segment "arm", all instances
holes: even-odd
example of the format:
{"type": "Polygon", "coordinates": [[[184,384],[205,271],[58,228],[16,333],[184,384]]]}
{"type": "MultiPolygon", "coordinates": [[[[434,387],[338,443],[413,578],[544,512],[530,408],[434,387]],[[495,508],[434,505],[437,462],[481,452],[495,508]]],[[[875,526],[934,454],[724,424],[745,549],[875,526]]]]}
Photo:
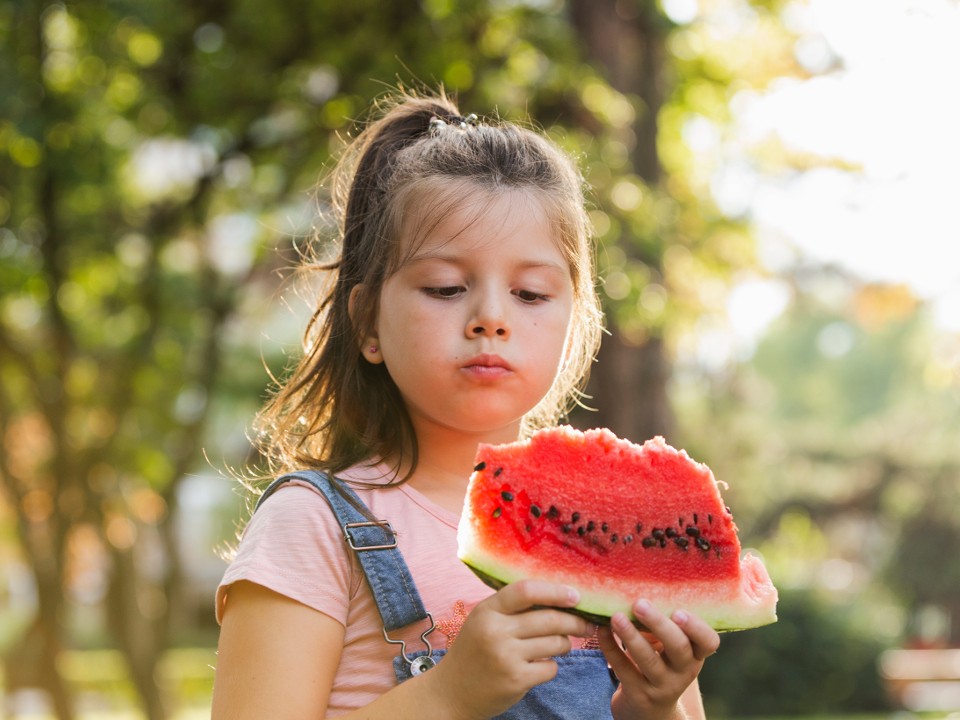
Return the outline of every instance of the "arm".
{"type": "Polygon", "coordinates": [[[613,616],[610,627],[600,628],[599,639],[608,661],[621,682],[612,702],[613,716],[619,720],[704,720],[705,716],[696,679],[706,658],[719,648],[719,635],[699,618],[683,611],[677,611],[669,619],[648,604],[641,601],[634,606],[634,615],[651,631],[652,637],[644,637],[622,613],[613,616]]]}
{"type": "Polygon", "coordinates": [[[706,716],[700,691],[698,681],[694,680],[681,697],[679,704],[682,709],[687,714],[684,716],[690,720],[706,720],[706,716]]]}
{"type": "MultiPolygon", "coordinates": [[[[540,606],[573,606],[577,600],[570,590],[560,585],[520,581],[501,590],[477,606],[469,616],[445,660],[434,669],[397,686],[367,706],[343,718],[398,720],[429,717],[453,720],[470,720],[493,716],[516,702],[533,686],[552,679],[557,671],[556,662],[545,658],[570,651],[570,636],[589,637],[591,628],[586,621],[572,614],[540,606]]],[[[336,620],[256,584],[241,581],[233,584],[223,617],[214,691],[212,720],[251,720],[269,717],[275,720],[314,720],[325,715],[341,652],[345,629],[336,620]]]]}
{"type": "Polygon", "coordinates": [[[271,717],[277,720],[313,720],[324,716],[343,643],[344,629],[340,623],[326,615],[259,585],[246,581],[239,581],[231,585],[222,620],[213,695],[212,720],[240,720],[271,717]]]}

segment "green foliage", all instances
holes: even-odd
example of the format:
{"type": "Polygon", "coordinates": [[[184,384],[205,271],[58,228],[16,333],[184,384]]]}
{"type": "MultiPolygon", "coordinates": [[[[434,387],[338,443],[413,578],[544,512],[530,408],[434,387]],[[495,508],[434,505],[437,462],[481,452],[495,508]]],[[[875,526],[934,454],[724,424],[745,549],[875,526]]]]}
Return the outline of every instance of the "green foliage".
{"type": "MultiPolygon", "coordinates": [[[[752,357],[698,383],[678,387],[679,407],[692,452],[710,463],[718,477],[731,485],[725,496],[736,512],[745,543],[762,549],[775,582],[784,590],[809,587],[858,608],[857,625],[870,627],[880,642],[910,642],[921,629],[913,619],[932,608],[955,623],[960,611],[960,583],[951,549],[960,541],[960,525],[955,511],[960,463],[955,437],[960,430],[960,402],[956,382],[957,337],[934,328],[923,305],[904,288],[868,284],[826,268],[809,268],[792,278],[793,302],[759,342],[752,357]]],[[[954,628],[934,639],[955,645],[960,638],[954,628]]]]}
{"type": "MultiPolygon", "coordinates": [[[[924,382],[924,368],[929,360],[918,353],[919,348],[929,345],[931,332],[922,315],[914,312],[913,301],[905,297],[906,307],[896,309],[891,316],[878,322],[861,322],[856,313],[857,298],[853,297],[840,308],[830,307],[809,295],[799,299],[799,304],[790,317],[772,328],[758,348],[753,364],[760,376],[778,381],[788,374],[793,376],[793,382],[780,384],[774,411],[787,422],[815,417],[831,428],[844,427],[887,414],[919,394],[930,394],[924,382]]],[[[869,288],[861,292],[861,302],[868,302],[869,288]]]]}
{"type": "Polygon", "coordinates": [[[951,483],[952,487],[931,495],[929,501],[916,513],[906,518],[901,527],[887,570],[887,574],[896,590],[912,607],[920,608],[926,605],[937,605],[952,609],[960,609],[960,566],[955,557],[956,548],[960,547],[960,524],[957,520],[956,509],[960,504],[955,483],[951,483]]]}
{"type": "Polygon", "coordinates": [[[708,660],[699,678],[708,717],[779,716],[871,711],[885,709],[884,694],[876,669],[876,662],[883,648],[875,639],[855,628],[851,615],[854,610],[827,603],[808,592],[782,592],[778,609],[779,621],[773,625],[750,631],[723,635],[719,652],[708,660]]]}
{"type": "MultiPolygon", "coordinates": [[[[277,301],[293,291],[279,280],[296,261],[293,249],[324,224],[325,196],[315,183],[374,98],[402,84],[447,87],[467,112],[494,113],[524,121],[531,117],[580,159],[594,202],[592,217],[603,246],[598,258],[610,317],[629,344],[660,335],[674,344],[708,315],[722,313],[728,287],[755,262],[753,240],[740,218],[723,215],[710,196],[733,100],[740,91],[761,90],[776,77],[798,74],[789,33],[777,19],[778,2],[711,1],[691,25],[671,27],[654,2],[618,4],[623,13],[649,12],[662,43],[663,73],[650,84],[666,91],[657,116],[639,92],[616,87],[600,68],[586,64],[568,3],[425,0],[318,2],[279,0],[64,2],[0,0],[0,444],[0,469],[9,502],[31,529],[20,541],[38,543],[34,555],[61,562],[46,591],[60,597],[78,534],[118,560],[137,551],[137,540],[169,527],[176,515],[177,485],[186,474],[207,467],[200,450],[206,446],[215,464],[242,464],[248,449],[242,433],[268,384],[264,363],[279,375],[297,352],[299,318],[277,301]],[[653,119],[660,174],[641,172],[639,121],[653,119]],[[711,12],[734,22],[737,33],[715,32],[711,12]]],[[[776,528],[802,525],[789,552],[839,553],[829,504],[854,501],[852,510],[893,523],[920,515],[925,493],[950,508],[958,411],[949,368],[925,350],[931,334],[921,313],[858,314],[855,305],[824,305],[798,280],[797,304],[760,346],[753,361],[722,376],[700,377],[691,403],[680,402],[688,448],[731,483],[730,501],[750,539],[760,542],[776,528]],[[869,491],[884,472],[896,476],[872,496],[869,491]]],[[[785,593],[781,623],[766,630],[728,636],[704,677],[706,693],[731,712],[798,709],[805,687],[810,710],[867,702],[869,643],[811,598],[785,593]],[[758,686],[784,691],[762,708],[758,686]],[[829,677],[815,674],[817,662],[838,670],[829,677]]],[[[933,545],[902,544],[891,575],[910,603],[943,602],[956,587],[948,568],[925,560],[956,539],[949,516],[928,534],[933,545]]],[[[130,573],[147,587],[157,579],[130,573]]],[[[165,642],[158,629],[155,658],[165,642]]]]}

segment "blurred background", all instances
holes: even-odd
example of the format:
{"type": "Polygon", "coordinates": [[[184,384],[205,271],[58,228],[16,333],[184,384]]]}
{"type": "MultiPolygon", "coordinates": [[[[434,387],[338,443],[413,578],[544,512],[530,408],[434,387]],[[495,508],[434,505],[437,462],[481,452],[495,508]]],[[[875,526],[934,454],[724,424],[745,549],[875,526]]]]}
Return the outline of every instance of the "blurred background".
{"type": "Polygon", "coordinates": [[[580,427],[605,425],[636,441],[659,433],[714,469],[738,518],[743,544],[761,552],[782,595],[778,625],[727,637],[700,677],[710,717],[960,717],[960,219],[955,209],[960,189],[960,4],[955,0],[350,0],[0,0],[0,644],[3,717],[196,719],[208,715],[217,634],[212,603],[226,549],[247,516],[246,494],[232,474],[252,461],[246,429],[276,375],[292,363],[310,300],[291,278],[298,251],[324,226],[321,176],[372,100],[396,87],[446,87],[468,112],[535,121],[579,159],[588,183],[609,330],[590,385],[592,411],[571,418],[580,427]]]}

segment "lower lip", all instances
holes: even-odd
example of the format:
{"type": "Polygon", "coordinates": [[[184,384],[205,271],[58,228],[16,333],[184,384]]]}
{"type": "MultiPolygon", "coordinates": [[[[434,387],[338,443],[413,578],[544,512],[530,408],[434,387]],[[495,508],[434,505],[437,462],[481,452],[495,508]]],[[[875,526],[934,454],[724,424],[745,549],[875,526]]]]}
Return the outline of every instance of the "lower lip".
{"type": "Polygon", "coordinates": [[[501,366],[494,366],[473,365],[463,368],[467,373],[475,377],[482,379],[497,379],[509,375],[512,371],[505,367],[501,366]]]}

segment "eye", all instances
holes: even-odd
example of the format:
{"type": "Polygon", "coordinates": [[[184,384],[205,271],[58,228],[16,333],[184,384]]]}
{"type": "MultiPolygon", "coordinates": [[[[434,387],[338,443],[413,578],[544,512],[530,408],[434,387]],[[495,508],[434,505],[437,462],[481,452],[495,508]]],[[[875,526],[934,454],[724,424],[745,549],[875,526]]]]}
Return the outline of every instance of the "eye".
{"type": "Polygon", "coordinates": [[[547,295],[527,290],[520,290],[515,292],[516,297],[523,302],[530,304],[548,300],[549,299],[547,295]]]}
{"type": "Polygon", "coordinates": [[[445,287],[426,287],[422,288],[423,292],[429,296],[444,299],[448,299],[455,298],[466,290],[461,286],[447,286],[445,287]]]}

